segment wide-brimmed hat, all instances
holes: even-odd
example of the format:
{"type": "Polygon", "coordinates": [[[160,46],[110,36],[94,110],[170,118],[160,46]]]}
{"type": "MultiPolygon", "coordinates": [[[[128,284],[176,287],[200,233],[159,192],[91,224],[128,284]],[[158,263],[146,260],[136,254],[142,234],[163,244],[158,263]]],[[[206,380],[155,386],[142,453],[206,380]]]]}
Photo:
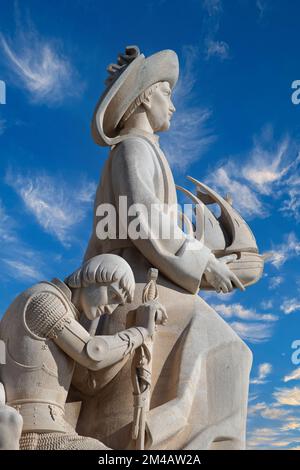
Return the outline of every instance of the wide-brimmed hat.
{"type": "Polygon", "coordinates": [[[179,72],[179,67],[177,54],[171,50],[163,50],[147,58],[140,52],[138,46],[127,46],[125,54],[118,55],[118,63],[109,65],[107,69],[109,73],[109,77],[106,81],[107,87],[97,103],[92,120],[92,135],[95,142],[101,146],[112,146],[124,139],[126,136],[119,134],[118,125],[127,110],[137,97],[152,85],[158,82],[165,81],[169,82],[171,88],[173,88],[177,81],[179,72]]]}

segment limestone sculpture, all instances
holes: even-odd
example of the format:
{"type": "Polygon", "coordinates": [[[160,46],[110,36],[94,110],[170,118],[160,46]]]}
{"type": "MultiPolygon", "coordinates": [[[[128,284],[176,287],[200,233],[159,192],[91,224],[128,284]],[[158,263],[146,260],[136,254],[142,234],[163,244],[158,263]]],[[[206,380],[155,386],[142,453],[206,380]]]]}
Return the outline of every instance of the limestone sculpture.
{"type": "MultiPolygon", "coordinates": [[[[143,305],[136,312],[136,325],[113,336],[93,336],[77,322],[82,312],[90,321],[104,314],[111,314],[117,306],[131,301],[134,294],[135,282],[131,268],[125,260],[113,254],[105,254],[94,257],[86,262],[63,282],[58,279],[37,284],[20,294],[7,310],[0,324],[0,338],[6,343],[6,363],[0,367],[0,378],[5,388],[7,405],[3,419],[0,411],[0,444],[5,436],[9,439],[8,428],[3,430],[3,423],[13,420],[14,428],[19,429],[23,418],[22,434],[20,441],[20,450],[87,449],[108,449],[98,440],[78,435],[65,417],[65,404],[74,369],[74,364],[78,363],[92,371],[102,370],[119,362],[137,348],[141,346],[147,338],[153,334],[155,321],[165,321],[165,309],[155,300],[143,305]],[[14,415],[15,410],[19,413],[20,417],[14,415]],[[8,406],[13,408],[9,414],[8,406]]],[[[16,430],[12,440],[14,447],[4,442],[3,447],[17,448],[18,436],[16,430]]]]}
{"type": "MultiPolygon", "coordinates": [[[[96,107],[92,122],[92,135],[97,145],[110,147],[111,151],[105,165],[96,195],[93,228],[85,259],[104,253],[114,253],[124,258],[132,267],[136,281],[136,288],[132,306],[137,307],[140,303],[149,268],[154,267],[159,270],[157,285],[161,302],[166,308],[169,317],[167,325],[157,330],[152,359],[152,391],[150,409],[147,418],[145,445],[147,449],[244,449],[245,442],[248,388],[252,356],[247,346],[223,320],[198,294],[200,286],[226,293],[237,287],[241,289],[259,279],[263,268],[263,259],[258,255],[255,241],[246,226],[237,231],[233,213],[221,198],[217,198],[222,207],[223,218],[212,220],[213,228],[199,239],[183,231],[176,214],[168,209],[177,205],[176,189],[171,170],[159,143],[157,132],[168,131],[175,108],[170,97],[180,71],[175,51],[165,50],[146,58],[136,46],[130,46],[118,58],[118,62],[108,67],[109,75],[106,88],[96,107]],[[124,197],[129,208],[135,207],[136,211],[128,212],[128,218],[124,220],[121,207],[124,197]],[[138,213],[136,224],[141,236],[132,236],[129,225],[138,213]],[[104,210],[113,206],[118,216],[117,226],[104,210]],[[143,211],[149,212],[154,208],[157,223],[151,224],[143,211]],[[171,237],[162,237],[160,232],[170,228],[171,237]]],[[[94,376],[94,388],[86,389],[86,371],[77,366],[73,379],[73,398],[81,399],[84,405],[77,426],[78,432],[98,438],[111,448],[131,449],[136,446],[132,436],[132,389],[130,377],[130,361],[125,360],[121,368],[111,368],[108,380],[103,381],[103,375],[96,372],[94,376]],[[100,420],[92,419],[96,412],[100,420]]],[[[126,327],[128,306],[119,306],[115,317],[104,318],[97,329],[102,334],[115,334],[126,327]]],[[[198,183],[197,203],[203,198],[205,203],[216,202],[214,192],[198,183]]],[[[204,207],[201,218],[212,217],[204,207]]]]}
{"type": "Polygon", "coordinates": [[[129,46],[108,69],[106,88],[96,107],[92,122],[92,135],[97,145],[111,147],[96,195],[93,228],[83,265],[63,282],[57,279],[37,284],[19,295],[8,309],[0,324],[0,338],[6,342],[7,362],[0,366],[0,379],[6,392],[6,405],[0,405],[0,447],[18,448],[18,438],[23,421],[20,449],[244,449],[245,440],[249,377],[252,359],[250,350],[232,329],[198,294],[200,289],[211,289],[226,294],[236,288],[243,290],[259,280],[263,270],[264,258],[259,255],[255,239],[248,226],[233,207],[229,197],[223,198],[195,178],[196,194],[179,187],[193,202],[195,214],[191,220],[184,214],[178,213],[176,188],[171,170],[159,143],[157,132],[168,131],[175,108],[171,96],[180,71],[175,51],[165,50],[146,58],[136,46],[129,46]],[[8,441],[3,440],[3,424],[10,422],[8,441]],[[214,203],[220,205],[221,215],[217,218],[210,209],[214,203]],[[83,404],[79,417],[76,408],[78,401],[83,404]]]}

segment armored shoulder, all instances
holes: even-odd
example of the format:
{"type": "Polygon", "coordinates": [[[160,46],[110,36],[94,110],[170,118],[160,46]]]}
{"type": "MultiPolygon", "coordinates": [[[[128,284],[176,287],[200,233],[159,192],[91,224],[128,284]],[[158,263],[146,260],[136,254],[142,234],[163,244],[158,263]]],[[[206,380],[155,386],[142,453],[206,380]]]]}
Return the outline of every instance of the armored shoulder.
{"type": "Polygon", "coordinates": [[[33,336],[43,339],[49,338],[52,339],[56,338],[59,332],[63,330],[65,323],[70,321],[70,309],[65,299],[53,292],[44,290],[36,293],[30,297],[25,308],[24,315],[24,322],[25,326],[33,336]]]}

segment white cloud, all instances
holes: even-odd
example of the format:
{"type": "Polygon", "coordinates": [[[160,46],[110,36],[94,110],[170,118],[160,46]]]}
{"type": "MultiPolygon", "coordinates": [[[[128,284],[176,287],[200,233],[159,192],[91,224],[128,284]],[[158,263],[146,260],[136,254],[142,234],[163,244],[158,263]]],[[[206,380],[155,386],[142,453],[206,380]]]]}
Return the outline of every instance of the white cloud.
{"type": "Polygon", "coordinates": [[[256,312],[256,311],[252,309],[248,309],[244,307],[239,303],[235,303],[230,305],[222,304],[213,305],[212,307],[223,317],[227,319],[234,317],[245,320],[252,320],[275,321],[279,318],[277,316],[270,314],[260,314],[256,312]]]}
{"type": "Polygon", "coordinates": [[[280,430],[283,431],[283,432],[296,430],[300,428],[300,422],[293,422],[295,421],[288,423],[281,427],[280,430]]]}
{"type": "Polygon", "coordinates": [[[22,30],[22,26],[19,23],[19,29],[16,37],[12,40],[7,39],[3,34],[0,34],[0,46],[2,50],[2,57],[12,74],[12,78],[18,86],[25,89],[34,103],[55,104],[62,102],[66,97],[77,95],[82,90],[82,86],[79,82],[77,73],[69,60],[61,51],[61,45],[56,42],[43,39],[39,35],[32,27],[29,31],[22,30]]]}
{"type": "Polygon", "coordinates": [[[265,13],[268,8],[268,4],[267,0],[256,0],[256,5],[258,12],[259,16],[259,20],[262,20],[265,15],[265,13]]]}
{"type": "Polygon", "coordinates": [[[206,182],[222,194],[229,192],[233,198],[233,204],[245,217],[267,217],[269,201],[279,200],[278,209],[287,217],[292,217],[300,221],[300,179],[299,175],[300,159],[297,144],[288,135],[277,142],[274,138],[272,126],[265,126],[259,136],[254,136],[252,148],[244,155],[240,155],[239,158],[227,158],[225,163],[210,172],[206,182]],[[268,196],[268,205],[266,199],[268,196]]]}
{"type": "Polygon", "coordinates": [[[288,299],[284,301],[280,308],[285,314],[289,314],[294,312],[295,311],[300,310],[300,300],[295,298],[291,298],[293,299],[288,299]]]}
{"type": "Polygon", "coordinates": [[[2,201],[0,199],[0,240],[2,244],[8,242],[16,242],[17,236],[16,237],[15,227],[15,223],[12,218],[8,215],[2,201]]]}
{"type": "Polygon", "coordinates": [[[266,427],[262,428],[257,428],[253,433],[255,436],[264,438],[268,438],[270,439],[278,436],[279,432],[275,429],[273,428],[269,428],[266,427]]]}
{"type": "Polygon", "coordinates": [[[256,216],[261,217],[266,217],[267,215],[266,211],[262,203],[253,190],[246,184],[238,179],[240,174],[241,174],[239,168],[231,162],[211,172],[209,176],[205,180],[205,182],[218,192],[224,194],[228,193],[232,195],[233,201],[233,207],[243,215],[246,217],[252,217],[256,216]]]}
{"type": "Polygon", "coordinates": [[[85,182],[81,180],[80,186],[68,185],[60,176],[52,177],[44,173],[40,174],[24,175],[19,172],[13,173],[11,169],[6,176],[6,183],[12,187],[22,199],[25,206],[44,230],[53,235],[64,244],[68,244],[73,238],[72,229],[82,221],[86,215],[86,211],[87,205],[91,200],[95,192],[96,184],[85,182]]]}
{"type": "Polygon", "coordinates": [[[273,329],[272,324],[268,323],[249,323],[237,322],[233,322],[229,324],[239,336],[243,339],[249,342],[254,343],[259,343],[268,341],[272,336],[273,329]]]}
{"type": "Polygon", "coordinates": [[[196,65],[198,58],[197,48],[189,46],[184,48],[183,52],[184,60],[184,66],[178,83],[174,91],[173,98],[176,109],[171,122],[170,132],[161,134],[161,143],[170,164],[182,171],[183,171],[196,160],[200,158],[203,154],[216,139],[211,130],[209,124],[210,118],[212,113],[211,110],[190,104],[193,99],[193,91],[197,78],[196,65]]]}
{"type": "Polygon", "coordinates": [[[213,57],[217,57],[223,60],[229,58],[229,47],[228,43],[222,40],[218,40],[216,37],[219,30],[221,17],[223,10],[223,5],[221,0],[205,0],[203,3],[203,7],[207,15],[204,19],[203,29],[204,33],[204,55],[207,60],[213,57]]]}
{"type": "Polygon", "coordinates": [[[23,280],[41,280],[43,277],[42,273],[38,269],[37,267],[32,265],[26,264],[24,262],[12,259],[8,259],[2,258],[4,262],[9,270],[8,274],[13,278],[17,278],[23,280]]]}
{"type": "Polygon", "coordinates": [[[221,14],[223,9],[222,4],[222,0],[204,0],[203,2],[203,6],[206,10],[209,16],[217,15],[221,14]]]}
{"type": "Polygon", "coordinates": [[[266,427],[264,428],[256,428],[251,431],[248,436],[247,443],[247,448],[260,449],[267,449],[289,447],[293,443],[299,443],[299,437],[295,437],[286,432],[284,435],[282,430],[276,428],[266,427]]]}
{"type": "Polygon", "coordinates": [[[269,363],[263,363],[258,366],[258,376],[251,380],[252,385],[253,384],[265,384],[267,376],[271,374],[272,370],[272,365],[269,363]]]}
{"type": "Polygon", "coordinates": [[[288,415],[289,412],[286,410],[274,407],[266,407],[263,411],[262,409],[261,415],[263,418],[273,420],[280,420],[288,415]]]}
{"type": "Polygon", "coordinates": [[[263,194],[271,194],[273,186],[283,178],[296,163],[292,161],[294,154],[294,145],[290,138],[288,137],[283,138],[279,143],[274,142],[273,133],[273,129],[269,127],[264,128],[260,136],[254,138],[254,145],[248,157],[248,162],[243,169],[243,175],[245,179],[249,181],[252,185],[256,187],[257,191],[263,194]]]}
{"type": "Polygon", "coordinates": [[[207,41],[206,50],[206,58],[209,59],[212,57],[218,57],[222,60],[229,58],[229,45],[224,41],[209,40],[207,41]]]}
{"type": "Polygon", "coordinates": [[[281,268],[286,261],[295,257],[299,256],[300,252],[300,242],[294,232],[285,235],[283,243],[273,246],[272,249],[273,254],[270,261],[277,269],[281,268]]]}
{"type": "Polygon", "coordinates": [[[263,300],[260,305],[263,310],[268,310],[272,308],[273,308],[273,300],[271,299],[267,300],[263,300]]]}
{"type": "Polygon", "coordinates": [[[260,414],[260,412],[266,408],[266,403],[264,402],[260,402],[253,405],[248,408],[248,414],[247,412],[248,417],[254,416],[255,415],[260,414]]]}
{"type": "Polygon", "coordinates": [[[279,407],[274,405],[268,405],[267,403],[263,402],[258,402],[248,408],[248,417],[256,416],[259,415],[265,419],[274,420],[284,420],[282,419],[290,420],[291,422],[295,419],[294,417],[289,415],[290,411],[279,407]]]}
{"type": "Polygon", "coordinates": [[[276,390],[273,394],[274,398],[276,399],[277,403],[281,405],[298,406],[300,405],[300,388],[296,387],[292,388],[280,388],[276,390]]]}
{"type": "Polygon", "coordinates": [[[280,286],[284,281],[284,278],[281,276],[274,276],[270,278],[269,283],[269,289],[273,290],[280,286]]]}
{"type": "Polygon", "coordinates": [[[41,280],[44,276],[42,267],[44,267],[44,263],[39,252],[32,250],[21,240],[17,233],[18,224],[9,216],[7,216],[4,207],[0,204],[0,257],[0,261],[3,269],[0,270],[0,281],[6,283],[9,277],[14,281],[17,279],[24,281],[41,280]]]}
{"type": "Polygon", "coordinates": [[[294,380],[299,380],[300,378],[300,367],[294,370],[289,374],[283,377],[283,381],[286,382],[288,382],[294,380]]]}

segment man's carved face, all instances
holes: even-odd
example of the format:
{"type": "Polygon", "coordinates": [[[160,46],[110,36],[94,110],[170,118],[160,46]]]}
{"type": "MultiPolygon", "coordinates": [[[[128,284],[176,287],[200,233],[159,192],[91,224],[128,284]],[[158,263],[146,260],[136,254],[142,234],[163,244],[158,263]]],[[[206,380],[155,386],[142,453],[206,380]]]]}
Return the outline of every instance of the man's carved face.
{"type": "Polygon", "coordinates": [[[89,320],[92,320],[99,317],[103,314],[112,314],[115,309],[121,304],[124,304],[126,301],[124,294],[119,287],[117,281],[116,283],[106,284],[90,284],[89,286],[81,288],[80,297],[80,301],[81,307],[84,313],[89,320]]]}
{"type": "Polygon", "coordinates": [[[171,90],[170,86],[168,82],[159,82],[158,85],[149,97],[146,103],[144,103],[144,107],[146,108],[148,120],[154,132],[164,131],[169,129],[170,125],[170,121],[175,109],[171,99],[171,90]]]}

